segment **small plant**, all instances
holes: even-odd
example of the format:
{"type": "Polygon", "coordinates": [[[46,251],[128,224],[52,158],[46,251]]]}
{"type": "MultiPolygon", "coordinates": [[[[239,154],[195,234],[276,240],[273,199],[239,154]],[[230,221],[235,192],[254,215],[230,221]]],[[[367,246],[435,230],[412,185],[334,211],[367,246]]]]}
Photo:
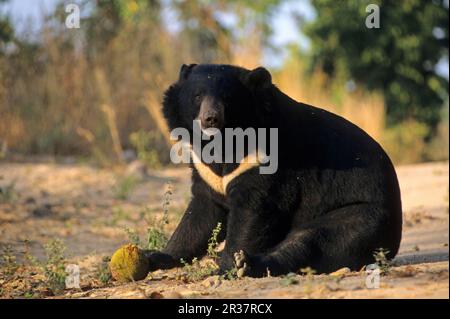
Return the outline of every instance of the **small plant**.
{"type": "Polygon", "coordinates": [[[206,265],[202,266],[197,258],[193,258],[191,264],[188,263],[182,259],[180,259],[180,261],[183,265],[183,269],[182,269],[186,274],[186,278],[188,282],[193,282],[198,281],[209,276],[213,275],[216,271],[218,267],[215,263],[209,263],[206,265]]]}
{"type": "Polygon", "coordinates": [[[102,260],[97,267],[96,276],[96,277],[100,282],[102,285],[106,285],[111,281],[112,277],[109,267],[109,263],[111,259],[111,257],[110,256],[106,256],[102,258],[102,260]]]}
{"type": "Polygon", "coordinates": [[[37,298],[36,293],[32,291],[28,291],[24,293],[23,297],[26,299],[32,299],[37,298]]]}
{"type": "Polygon", "coordinates": [[[44,268],[45,274],[47,281],[48,287],[55,295],[63,291],[65,287],[65,281],[66,277],[65,264],[66,263],[65,256],[65,252],[66,248],[63,242],[57,239],[54,239],[44,246],[46,253],[47,259],[44,268]]]}
{"type": "Polygon", "coordinates": [[[196,258],[193,259],[191,264],[190,264],[187,262],[182,258],[181,257],[180,261],[183,266],[183,270],[186,274],[187,279],[190,280],[194,277],[197,272],[193,270],[196,270],[195,267],[198,262],[198,259],[196,258]]]}
{"type": "Polygon", "coordinates": [[[33,256],[30,252],[30,242],[27,238],[23,241],[24,245],[24,258],[28,265],[30,266],[37,267],[41,266],[41,265],[35,256],[33,256]]]}
{"type": "Polygon", "coordinates": [[[165,247],[167,243],[168,239],[165,233],[165,228],[169,223],[169,219],[168,215],[171,198],[173,193],[171,184],[167,184],[166,189],[164,196],[163,209],[163,214],[162,218],[158,221],[154,221],[151,226],[148,227],[147,232],[147,249],[154,250],[159,250],[165,247]]]}
{"type": "MultiPolygon", "coordinates": [[[[180,261],[183,265],[183,270],[186,274],[187,281],[197,281],[209,276],[213,275],[217,271],[218,267],[215,261],[217,260],[218,256],[216,249],[219,244],[218,241],[218,236],[221,230],[221,223],[219,222],[212,232],[211,236],[208,241],[207,256],[214,260],[207,262],[203,265],[201,265],[199,260],[195,257],[190,264],[182,259],[180,261]]],[[[224,278],[231,279],[237,278],[237,268],[235,267],[224,274],[224,278]]]]}
{"type": "Polygon", "coordinates": [[[6,274],[10,275],[14,274],[18,267],[18,265],[15,254],[14,255],[14,250],[11,245],[7,245],[3,248],[2,259],[2,266],[4,269],[6,274]]]}
{"type": "Polygon", "coordinates": [[[309,298],[313,291],[313,286],[314,274],[316,274],[316,271],[310,267],[308,266],[309,267],[302,268],[300,269],[300,273],[306,277],[306,281],[304,285],[304,291],[309,298]]]}
{"type": "Polygon", "coordinates": [[[147,230],[147,249],[152,250],[160,250],[166,246],[168,239],[164,232],[160,228],[156,227],[149,227],[147,230]]]}
{"type": "Polygon", "coordinates": [[[298,284],[299,281],[297,280],[296,275],[296,274],[291,272],[284,276],[282,278],[280,282],[281,285],[283,286],[287,286],[295,284],[298,284]]]}
{"type": "Polygon", "coordinates": [[[163,214],[162,223],[165,225],[169,224],[169,220],[168,216],[170,203],[171,202],[171,198],[173,194],[172,185],[169,183],[167,183],[166,188],[164,195],[163,210],[163,214]]]}
{"type": "Polygon", "coordinates": [[[218,256],[218,254],[216,250],[219,244],[218,239],[218,235],[220,234],[221,230],[222,224],[219,222],[215,228],[213,230],[211,236],[208,241],[207,255],[215,261],[217,260],[218,256]]]}
{"type": "Polygon", "coordinates": [[[10,203],[15,201],[18,197],[18,195],[15,188],[16,181],[15,180],[10,183],[4,186],[0,186],[0,203],[10,203]]]}
{"type": "Polygon", "coordinates": [[[160,136],[152,132],[139,131],[130,134],[129,138],[131,143],[135,147],[137,154],[138,158],[143,162],[150,168],[160,168],[162,164],[159,155],[158,149],[153,146],[161,144],[160,136]]]}
{"type": "Polygon", "coordinates": [[[238,278],[237,273],[237,268],[236,266],[228,270],[226,270],[222,277],[225,279],[230,280],[234,280],[238,278]]]}
{"type": "Polygon", "coordinates": [[[310,279],[315,273],[316,275],[316,271],[310,267],[300,268],[300,273],[310,279]]]}
{"type": "Polygon", "coordinates": [[[138,182],[137,178],[131,175],[128,176],[116,177],[116,184],[113,189],[114,197],[118,199],[124,200],[128,199],[128,198],[133,190],[137,186],[138,182]]]}
{"type": "Polygon", "coordinates": [[[129,242],[134,245],[139,246],[141,245],[141,240],[139,235],[136,230],[129,228],[124,228],[125,231],[128,237],[129,242]]]}
{"type": "Polygon", "coordinates": [[[390,252],[390,251],[383,248],[380,248],[375,250],[373,256],[375,260],[375,262],[379,267],[382,274],[387,274],[390,270],[391,264],[387,257],[387,256],[390,252]]]}

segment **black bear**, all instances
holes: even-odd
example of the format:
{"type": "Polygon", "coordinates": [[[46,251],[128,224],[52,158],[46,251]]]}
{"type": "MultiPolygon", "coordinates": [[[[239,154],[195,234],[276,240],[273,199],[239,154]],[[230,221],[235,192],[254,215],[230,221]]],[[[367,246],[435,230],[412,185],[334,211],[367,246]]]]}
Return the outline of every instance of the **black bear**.
{"type": "Polygon", "coordinates": [[[394,257],[398,251],[402,228],[402,213],[399,185],[393,165],[381,146],[361,129],[343,118],[319,108],[297,102],[280,91],[272,82],[270,73],[262,67],[251,70],[229,65],[193,64],[182,66],[178,81],[166,91],[163,103],[163,112],[170,129],[181,127],[193,132],[193,120],[200,120],[202,128],[278,128],[278,168],[274,174],[261,174],[256,165],[240,169],[239,163],[209,163],[192,164],[192,198],[181,221],[163,251],[149,254],[151,269],[175,267],[181,258],[188,260],[205,255],[212,230],[220,221],[223,225],[219,240],[226,240],[219,261],[220,270],[224,272],[236,266],[241,274],[253,277],[263,277],[268,271],[275,276],[297,271],[308,266],[320,273],[327,273],[343,267],[359,270],[362,266],[374,262],[373,252],[381,247],[389,252],[388,258],[394,257]]]}

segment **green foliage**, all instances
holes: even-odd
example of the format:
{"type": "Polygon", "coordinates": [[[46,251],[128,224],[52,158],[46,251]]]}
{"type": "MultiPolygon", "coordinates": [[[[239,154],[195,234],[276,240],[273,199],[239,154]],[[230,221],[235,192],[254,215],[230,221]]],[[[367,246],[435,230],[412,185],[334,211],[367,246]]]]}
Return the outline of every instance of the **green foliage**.
{"type": "Polygon", "coordinates": [[[6,43],[12,40],[13,30],[9,21],[7,18],[0,17],[0,45],[4,43],[6,43]]]}
{"type": "Polygon", "coordinates": [[[168,239],[163,230],[160,229],[155,227],[149,227],[147,231],[147,248],[151,250],[160,250],[166,246],[168,239]]]}
{"type": "Polygon", "coordinates": [[[387,152],[396,164],[412,162],[419,162],[424,156],[426,149],[426,145],[424,141],[429,132],[429,128],[423,123],[413,120],[407,120],[402,123],[392,126],[385,131],[384,135],[383,144],[387,152]]]}
{"type": "Polygon", "coordinates": [[[169,224],[168,214],[169,212],[169,207],[173,193],[172,186],[170,183],[167,183],[166,188],[164,195],[163,209],[163,213],[162,224],[165,225],[169,224]]]}
{"type": "Polygon", "coordinates": [[[65,283],[66,275],[65,266],[66,262],[65,255],[66,248],[63,242],[58,239],[54,239],[48,243],[44,246],[47,259],[44,268],[46,278],[46,282],[50,290],[55,294],[61,293],[65,288],[65,283]]]}
{"type": "Polygon", "coordinates": [[[283,276],[281,280],[280,279],[280,284],[283,286],[288,286],[296,284],[298,284],[299,281],[298,280],[295,273],[288,273],[287,275],[283,276]]]}
{"type": "Polygon", "coordinates": [[[171,184],[167,184],[166,189],[164,196],[163,209],[163,215],[161,219],[156,222],[153,218],[150,226],[147,230],[147,249],[154,250],[160,250],[164,248],[168,241],[168,237],[165,233],[165,228],[169,223],[169,217],[168,217],[170,201],[171,201],[171,197],[173,193],[171,184]]]}
{"type": "Polygon", "coordinates": [[[441,58],[448,55],[448,32],[449,16],[445,1],[427,1],[413,0],[401,1],[371,0],[338,2],[330,0],[313,0],[312,4],[317,12],[317,18],[305,26],[305,31],[312,41],[312,66],[321,66],[325,72],[333,76],[342,76],[353,79],[370,90],[380,90],[384,93],[388,116],[388,124],[396,124],[405,119],[414,118],[434,129],[439,121],[439,110],[448,94],[448,82],[435,72],[435,66],[441,58]],[[367,5],[372,3],[379,5],[380,11],[380,28],[368,29],[365,25],[365,20],[369,13],[365,11],[367,5]]]}
{"type": "Polygon", "coordinates": [[[126,233],[128,237],[129,243],[134,244],[132,245],[140,246],[141,244],[141,240],[139,235],[136,230],[129,228],[124,228],[124,230],[126,233]]]}
{"type": "Polygon", "coordinates": [[[225,279],[230,280],[234,280],[238,278],[237,273],[237,268],[235,265],[234,267],[228,270],[226,270],[222,277],[225,279]]]}
{"type": "MultiPolygon", "coordinates": [[[[221,223],[219,222],[215,228],[214,228],[208,241],[207,256],[214,261],[207,261],[203,266],[197,258],[193,259],[190,264],[183,259],[180,259],[180,261],[183,265],[183,270],[186,274],[186,279],[189,281],[197,281],[212,275],[216,273],[218,267],[215,261],[217,260],[218,256],[216,249],[219,244],[218,240],[218,236],[221,230],[221,223]]],[[[231,280],[237,278],[237,269],[233,268],[225,273],[223,277],[231,280]]]]}
{"type": "Polygon", "coordinates": [[[16,182],[15,180],[10,183],[6,185],[2,186],[0,186],[0,203],[11,203],[15,201],[18,197],[18,193],[16,191],[15,186],[16,182]]]}
{"type": "Polygon", "coordinates": [[[374,251],[373,256],[377,265],[378,265],[382,274],[386,274],[390,271],[391,265],[390,261],[389,261],[387,256],[390,252],[390,251],[383,248],[379,248],[374,251]]]}
{"type": "Polygon", "coordinates": [[[275,8],[284,0],[258,0],[260,1],[246,0],[242,1],[238,0],[225,1],[225,0],[204,0],[200,1],[171,1],[171,5],[176,9],[179,15],[179,21],[182,25],[183,29],[181,33],[182,37],[189,43],[189,49],[192,55],[198,60],[204,63],[220,62],[229,61],[232,54],[232,42],[244,36],[249,35],[249,30],[257,30],[261,38],[261,42],[268,44],[267,40],[272,33],[270,18],[275,8]],[[237,22],[235,26],[224,24],[217,13],[231,14],[236,18],[237,22]]]}
{"type": "Polygon", "coordinates": [[[3,249],[3,251],[1,257],[1,262],[2,268],[4,268],[5,273],[9,275],[14,274],[18,267],[19,266],[16,260],[16,258],[13,247],[10,245],[6,245],[3,249]]]}
{"type": "Polygon", "coordinates": [[[26,262],[29,266],[36,267],[40,267],[41,265],[37,258],[30,253],[30,241],[27,239],[26,238],[23,242],[24,246],[24,258],[26,262]]]}
{"type": "Polygon", "coordinates": [[[158,24],[160,19],[158,15],[160,11],[160,6],[159,1],[137,0],[99,0],[95,5],[91,15],[82,22],[86,25],[88,39],[92,50],[103,48],[109,44],[120,32],[121,29],[125,28],[130,24],[136,24],[144,19],[150,19],[158,24]]]}
{"type": "Polygon", "coordinates": [[[193,282],[198,281],[212,275],[216,272],[218,267],[215,263],[209,263],[203,266],[198,259],[194,257],[190,264],[183,259],[180,259],[180,261],[183,265],[182,271],[186,274],[186,278],[188,282],[193,282]]]}
{"type": "Polygon", "coordinates": [[[133,190],[134,190],[138,183],[138,181],[136,177],[132,175],[128,175],[126,176],[121,176],[116,178],[116,183],[113,189],[114,195],[115,198],[123,200],[129,199],[128,198],[133,190]]]}
{"type": "Polygon", "coordinates": [[[99,280],[101,284],[106,285],[111,282],[112,276],[109,267],[109,263],[111,259],[110,255],[105,257],[101,259],[103,260],[97,265],[96,276],[98,280],[99,280]]]}
{"type": "MultiPolygon", "coordinates": [[[[14,32],[10,19],[6,16],[3,15],[0,10],[0,54],[2,54],[3,46],[5,44],[9,42],[13,39],[14,33],[14,32]]],[[[1,10],[1,5],[6,2],[8,1],[5,0],[0,0],[0,8],[1,10]]]]}
{"type": "Polygon", "coordinates": [[[159,156],[162,152],[162,150],[155,147],[157,145],[161,145],[161,134],[154,132],[137,131],[131,134],[129,138],[131,143],[136,149],[138,158],[145,163],[148,167],[153,168],[160,168],[162,164],[159,156]]]}
{"type": "Polygon", "coordinates": [[[425,151],[424,158],[427,161],[437,161],[448,160],[449,156],[449,105],[448,100],[446,104],[442,110],[441,115],[441,120],[437,128],[436,136],[429,142],[425,151]]]}
{"type": "Polygon", "coordinates": [[[218,239],[218,235],[219,235],[221,231],[222,223],[219,222],[215,228],[213,230],[211,236],[208,241],[207,256],[215,260],[217,260],[218,256],[218,254],[216,250],[219,244],[218,239]]]}

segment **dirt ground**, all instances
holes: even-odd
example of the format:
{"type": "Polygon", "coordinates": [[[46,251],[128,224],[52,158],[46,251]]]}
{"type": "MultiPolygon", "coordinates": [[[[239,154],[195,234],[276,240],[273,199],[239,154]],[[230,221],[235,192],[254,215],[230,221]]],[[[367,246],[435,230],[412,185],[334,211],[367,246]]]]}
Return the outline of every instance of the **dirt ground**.
{"type": "Polygon", "coordinates": [[[332,275],[295,275],[282,278],[270,277],[259,279],[248,278],[229,280],[214,276],[188,283],[184,280],[185,269],[151,272],[144,281],[125,284],[101,281],[102,258],[109,256],[119,247],[129,241],[129,233],[135,231],[144,242],[148,227],[163,214],[164,201],[168,200],[169,223],[166,230],[169,235],[179,220],[189,198],[189,170],[185,168],[146,171],[136,164],[132,164],[124,171],[99,169],[85,165],[72,163],[0,163],[0,248],[4,265],[0,269],[0,298],[171,298],[271,298],[449,298],[449,212],[448,208],[449,178],[448,162],[420,164],[396,167],[401,186],[404,215],[404,230],[400,252],[387,273],[380,276],[380,288],[370,289],[366,286],[367,273],[363,270],[359,272],[348,272],[344,269],[332,275]],[[79,265],[81,277],[80,289],[67,289],[55,295],[46,285],[46,277],[41,268],[31,261],[35,256],[41,263],[46,261],[44,244],[56,238],[61,239],[66,247],[67,262],[79,265]],[[9,258],[11,264],[5,265],[5,258],[9,258]],[[169,186],[172,191],[171,196],[167,190],[169,186]]]}

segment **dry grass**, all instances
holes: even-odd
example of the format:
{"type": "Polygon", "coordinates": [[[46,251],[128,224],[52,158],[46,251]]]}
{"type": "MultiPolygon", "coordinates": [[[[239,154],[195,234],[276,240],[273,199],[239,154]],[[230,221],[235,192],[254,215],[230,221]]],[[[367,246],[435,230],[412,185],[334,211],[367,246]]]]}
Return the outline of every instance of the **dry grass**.
{"type": "MultiPolygon", "coordinates": [[[[170,34],[159,24],[145,20],[138,23],[125,23],[114,38],[94,54],[73,46],[77,35],[58,32],[48,25],[44,28],[42,38],[44,46],[30,53],[28,48],[21,48],[9,58],[0,57],[0,122],[0,144],[3,150],[7,148],[13,153],[87,156],[95,158],[100,164],[121,163],[123,156],[123,151],[134,147],[129,137],[133,132],[145,131],[162,138],[152,139],[150,147],[157,156],[156,162],[164,164],[168,163],[167,149],[170,144],[167,126],[161,112],[161,103],[164,90],[177,78],[179,66],[183,63],[202,62],[228,63],[250,68],[260,65],[262,45],[259,29],[255,26],[246,31],[253,36],[242,34],[235,40],[214,30],[217,42],[216,58],[204,62],[204,52],[197,52],[183,36],[170,34]]],[[[442,151],[442,144],[448,145],[448,138],[445,134],[440,134],[440,141],[431,144],[433,149],[428,152],[422,138],[421,127],[411,122],[386,130],[385,123],[385,109],[382,94],[364,92],[357,88],[352,91],[347,90],[343,81],[330,79],[318,70],[307,75],[302,59],[293,55],[281,69],[273,72],[274,83],[283,91],[296,100],[318,106],[343,116],[361,127],[385,146],[396,162],[413,162],[436,157],[440,159],[448,158],[448,146],[442,151]]],[[[445,125],[439,129],[443,132],[448,132],[448,119],[445,125]]]]}
{"type": "Polygon", "coordinates": [[[376,93],[366,93],[359,90],[348,91],[337,83],[330,83],[325,74],[318,70],[309,75],[305,75],[305,67],[299,59],[288,61],[284,67],[274,75],[274,83],[284,92],[291,97],[298,101],[317,106],[340,115],[361,127],[376,140],[381,141],[385,126],[385,111],[383,99],[381,95],[376,93]]]}

